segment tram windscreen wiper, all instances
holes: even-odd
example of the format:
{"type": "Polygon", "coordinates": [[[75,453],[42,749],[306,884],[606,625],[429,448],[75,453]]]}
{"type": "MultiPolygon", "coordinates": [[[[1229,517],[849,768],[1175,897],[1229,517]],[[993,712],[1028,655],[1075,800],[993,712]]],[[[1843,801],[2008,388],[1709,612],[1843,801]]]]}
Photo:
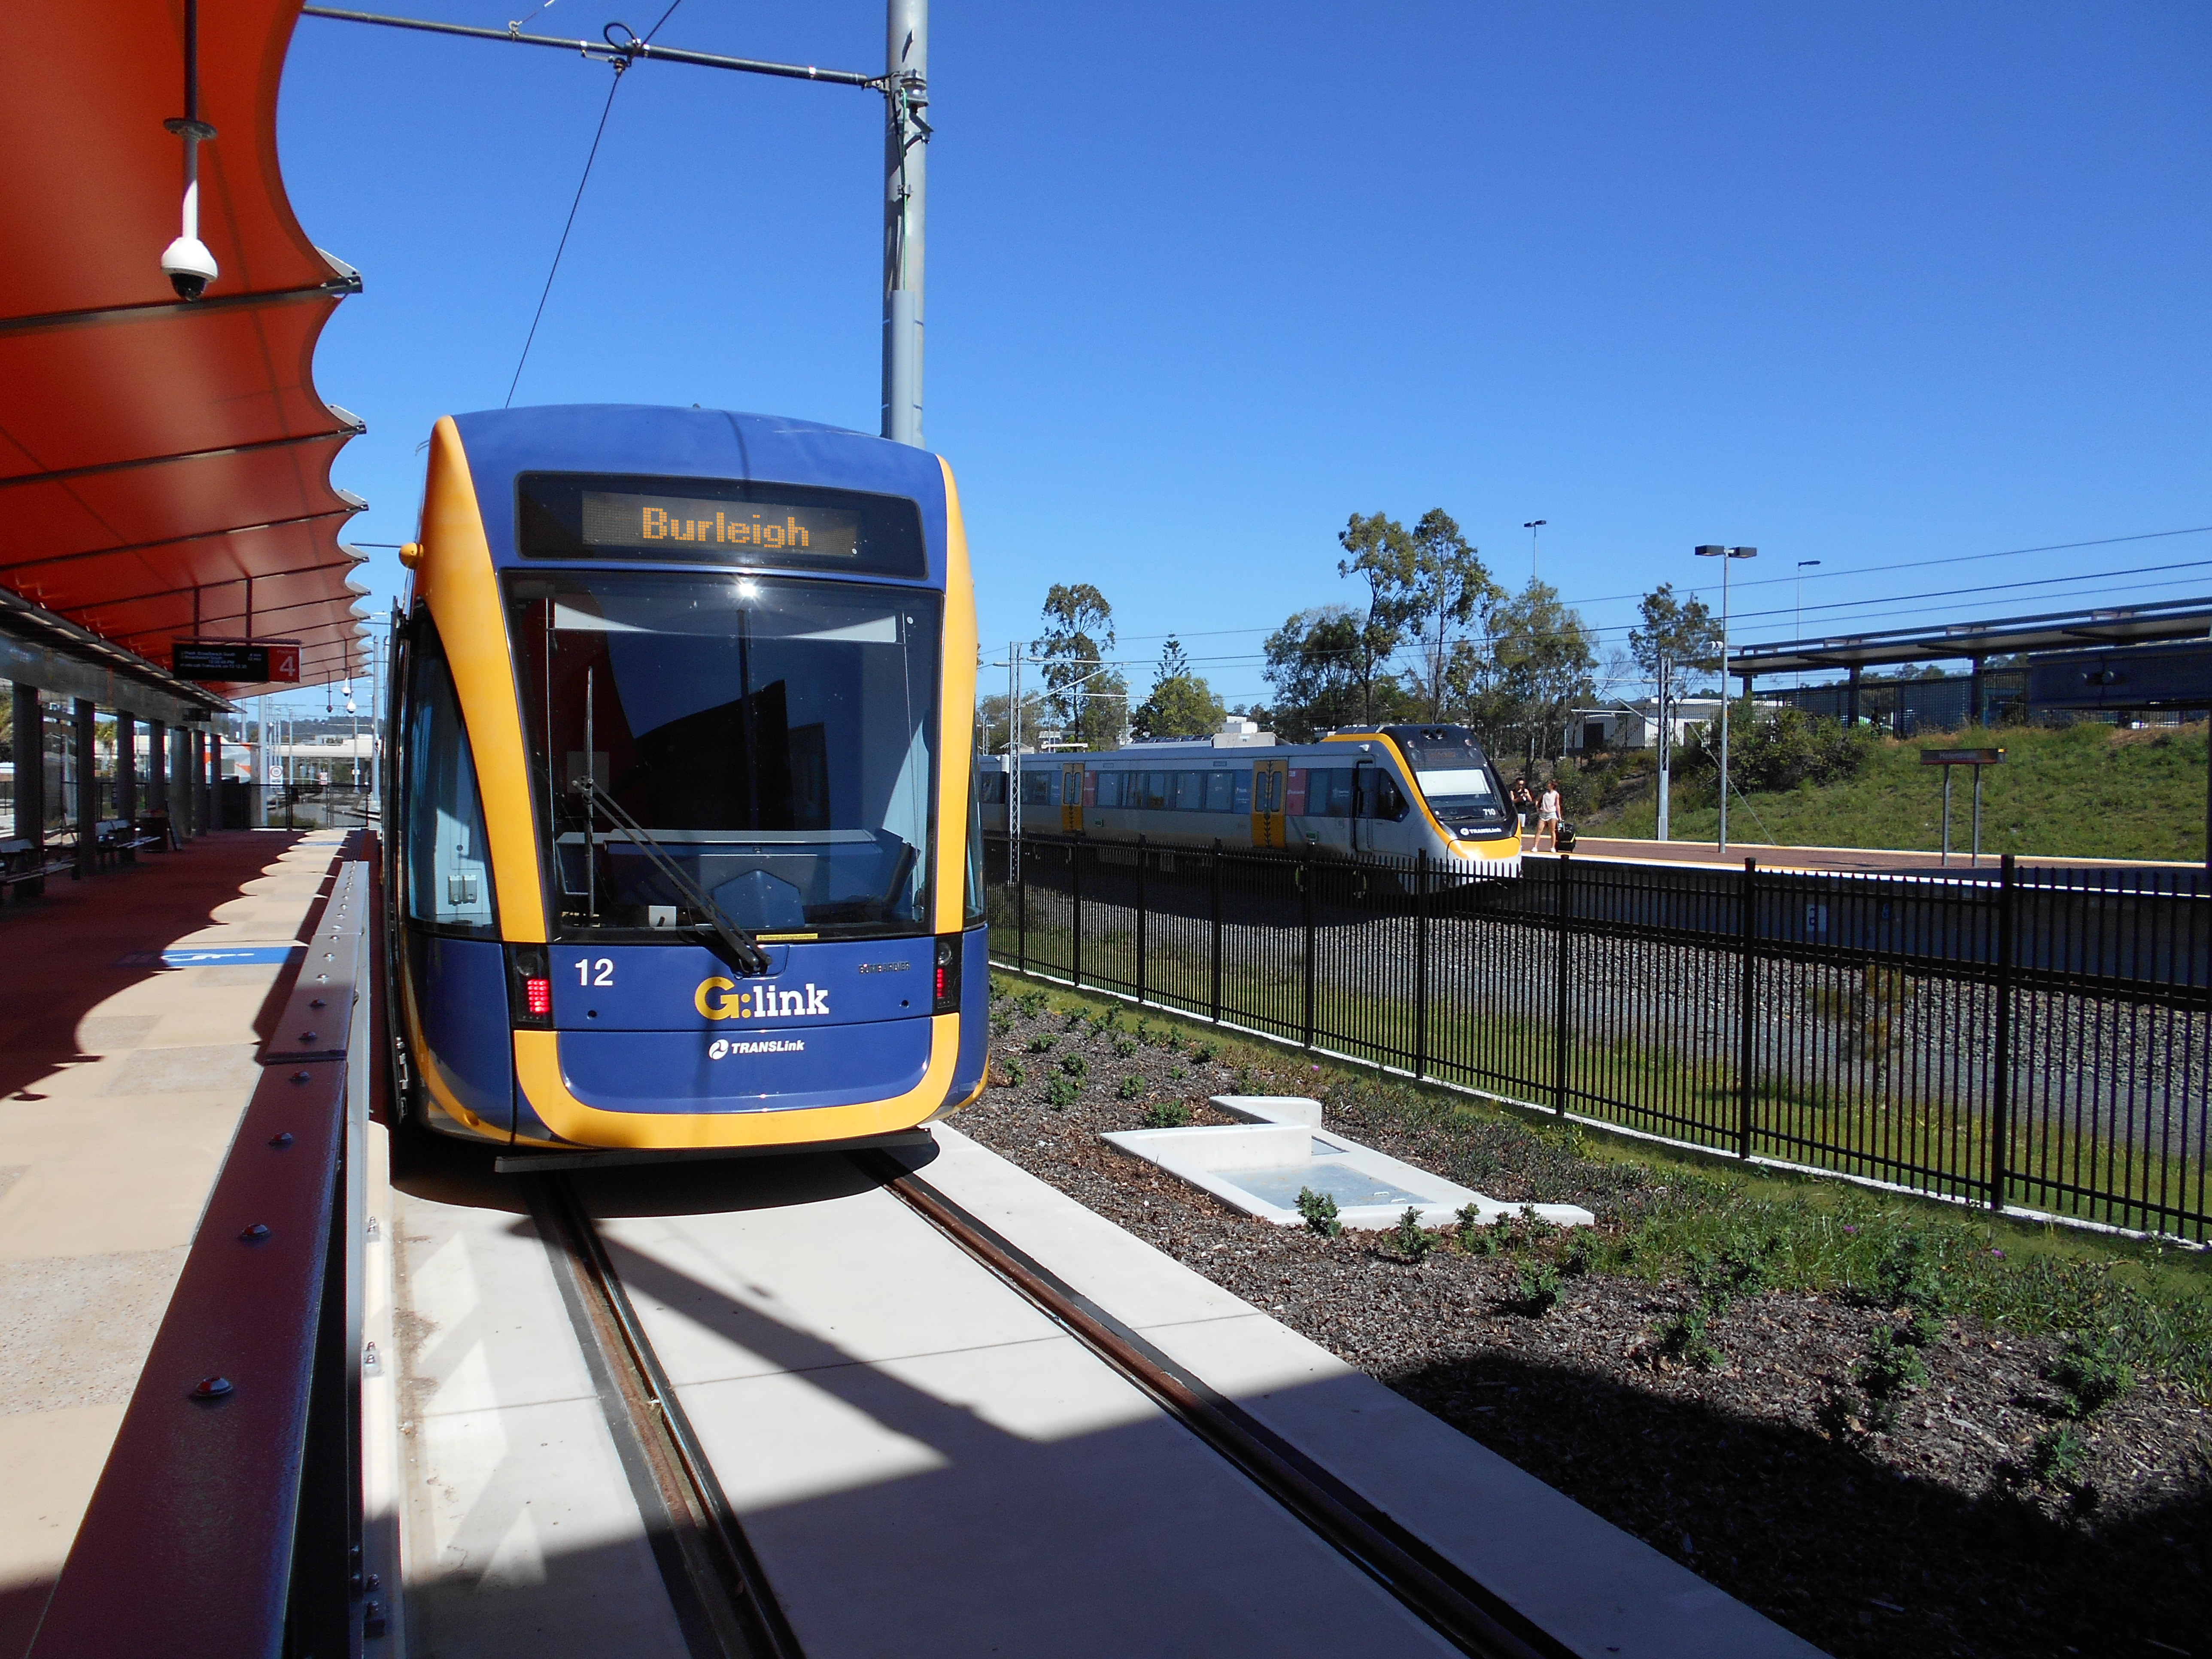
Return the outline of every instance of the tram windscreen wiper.
{"type": "Polygon", "coordinates": [[[704,920],[691,930],[723,961],[738,973],[750,976],[767,975],[771,970],[765,954],[749,933],[729,921],[720,910],[682,870],[652,833],[641,827],[589,773],[574,779],[570,787],[615,823],[704,920]]]}

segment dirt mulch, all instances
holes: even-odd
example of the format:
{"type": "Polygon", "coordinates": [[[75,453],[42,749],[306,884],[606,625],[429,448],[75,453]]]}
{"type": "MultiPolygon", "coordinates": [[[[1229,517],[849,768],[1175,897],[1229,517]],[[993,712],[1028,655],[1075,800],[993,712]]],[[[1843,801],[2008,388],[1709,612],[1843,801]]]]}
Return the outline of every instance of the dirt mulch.
{"type": "MultiPolygon", "coordinates": [[[[954,1120],[960,1129],[1275,1317],[1836,1656],[2211,1655],[2212,1421],[2185,1391],[2149,1378],[2081,1426],[2084,1458],[2072,1492],[2033,1478],[2032,1447],[2058,1419],[2058,1393],[2042,1376],[2059,1345],[1954,1319],[1923,1350],[1929,1381],[1902,1397],[1890,1432],[1868,1432],[1870,1404],[1852,1381],[1873,1332],[1898,1316],[1820,1294],[1771,1291],[1740,1299],[1711,1321],[1719,1363],[1705,1370],[1668,1355],[1661,1332],[1695,1299],[1688,1285],[1598,1273],[1560,1277],[1556,1305],[1539,1314],[1522,1298],[1522,1271],[1551,1245],[1485,1256],[1439,1249],[1416,1266],[1382,1235],[1348,1233],[1334,1240],[1245,1217],[1099,1140],[1103,1131],[1140,1127],[1147,1105],[1182,1100],[1196,1122],[1226,1121],[1204,1103],[1236,1080],[1230,1066],[1067,1024],[1055,1012],[1023,1016],[1009,1000],[994,1010],[994,1055],[1015,1057],[1026,1074],[1019,1087],[994,1086],[954,1120]],[[1073,1103],[1054,1107],[1046,1091],[1070,1054],[1085,1062],[1073,1103]],[[1146,1096],[1116,1097],[1132,1074],[1146,1096]]],[[[1378,1114],[1358,1111],[1330,1127],[1507,1200],[1583,1202],[1609,1228],[1627,1225],[1652,1191],[1647,1173],[1577,1157],[1504,1120],[1492,1132],[1406,1130],[1378,1114]]],[[[1292,1079],[1290,1063],[1250,1083],[1276,1090],[1292,1079]]]]}

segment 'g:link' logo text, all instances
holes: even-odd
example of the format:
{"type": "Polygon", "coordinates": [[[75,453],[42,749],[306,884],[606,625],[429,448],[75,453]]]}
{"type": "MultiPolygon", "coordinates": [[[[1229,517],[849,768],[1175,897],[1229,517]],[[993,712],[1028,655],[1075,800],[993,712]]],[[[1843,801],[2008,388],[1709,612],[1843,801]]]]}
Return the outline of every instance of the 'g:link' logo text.
{"type": "Polygon", "coordinates": [[[740,991],[732,981],[714,975],[702,981],[695,994],[695,1006],[701,1015],[711,1020],[738,1018],[790,1018],[830,1014],[828,990],[808,981],[801,990],[780,989],[773,984],[760,985],[740,991]]]}

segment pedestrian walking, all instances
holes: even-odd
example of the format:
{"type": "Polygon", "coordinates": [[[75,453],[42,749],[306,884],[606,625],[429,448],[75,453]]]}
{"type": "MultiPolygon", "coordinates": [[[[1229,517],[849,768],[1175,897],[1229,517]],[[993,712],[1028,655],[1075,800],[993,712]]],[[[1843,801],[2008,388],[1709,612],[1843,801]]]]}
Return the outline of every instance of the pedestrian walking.
{"type": "Polygon", "coordinates": [[[1547,782],[1538,804],[1538,825],[1532,851],[1540,845],[1547,835],[1551,836],[1553,851],[1558,851],[1558,835],[1562,807],[1561,797],[1556,781],[1547,782]]]}

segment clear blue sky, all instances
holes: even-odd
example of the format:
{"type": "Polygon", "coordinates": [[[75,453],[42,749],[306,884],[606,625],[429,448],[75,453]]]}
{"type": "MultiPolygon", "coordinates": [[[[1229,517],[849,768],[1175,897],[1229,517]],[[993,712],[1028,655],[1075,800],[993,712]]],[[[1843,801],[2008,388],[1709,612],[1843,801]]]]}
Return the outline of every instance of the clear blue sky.
{"type": "MultiPolygon", "coordinates": [[[[1637,592],[1711,580],[1688,550],[1704,540],[1759,544],[1763,578],[1822,560],[1805,590],[1807,633],[2212,593],[2212,533],[1922,568],[1939,558],[2212,526],[2211,9],[2187,2],[1812,8],[1761,4],[1066,6],[939,0],[933,15],[927,429],[962,483],[987,643],[1033,635],[1049,582],[1091,580],[1113,601],[1125,655],[1147,664],[1173,629],[1231,702],[1261,696],[1259,641],[1293,609],[1356,596],[1335,575],[1335,532],[1351,511],[1450,511],[1503,578],[1527,580],[1529,518],[1547,518],[1542,572],[1618,643],[1637,592]],[[2045,578],[2067,580],[1938,599],[1902,597],[2045,578]]],[[[623,86],[516,400],[696,403],[878,428],[880,101],[871,93],[646,64],[623,86]]],[[[503,401],[611,76],[574,56],[302,19],[286,75],[279,128],[288,187],[307,233],[364,275],[322,337],[318,385],[370,427],[340,458],[337,480],[372,501],[353,538],[396,543],[413,534],[423,440],[436,416],[503,401]]],[[[684,3],[659,36],[664,44],[874,70],[883,63],[879,5],[684,3]]],[[[1744,639],[1794,637],[1788,581],[1738,593],[1744,639]]],[[[387,10],[498,27],[526,0],[392,0],[387,10]]],[[[532,28],[597,36],[607,0],[556,0],[532,28]]],[[[381,605],[400,584],[394,558],[372,567],[381,605]]],[[[623,15],[645,30],[666,0],[623,15]]]]}

